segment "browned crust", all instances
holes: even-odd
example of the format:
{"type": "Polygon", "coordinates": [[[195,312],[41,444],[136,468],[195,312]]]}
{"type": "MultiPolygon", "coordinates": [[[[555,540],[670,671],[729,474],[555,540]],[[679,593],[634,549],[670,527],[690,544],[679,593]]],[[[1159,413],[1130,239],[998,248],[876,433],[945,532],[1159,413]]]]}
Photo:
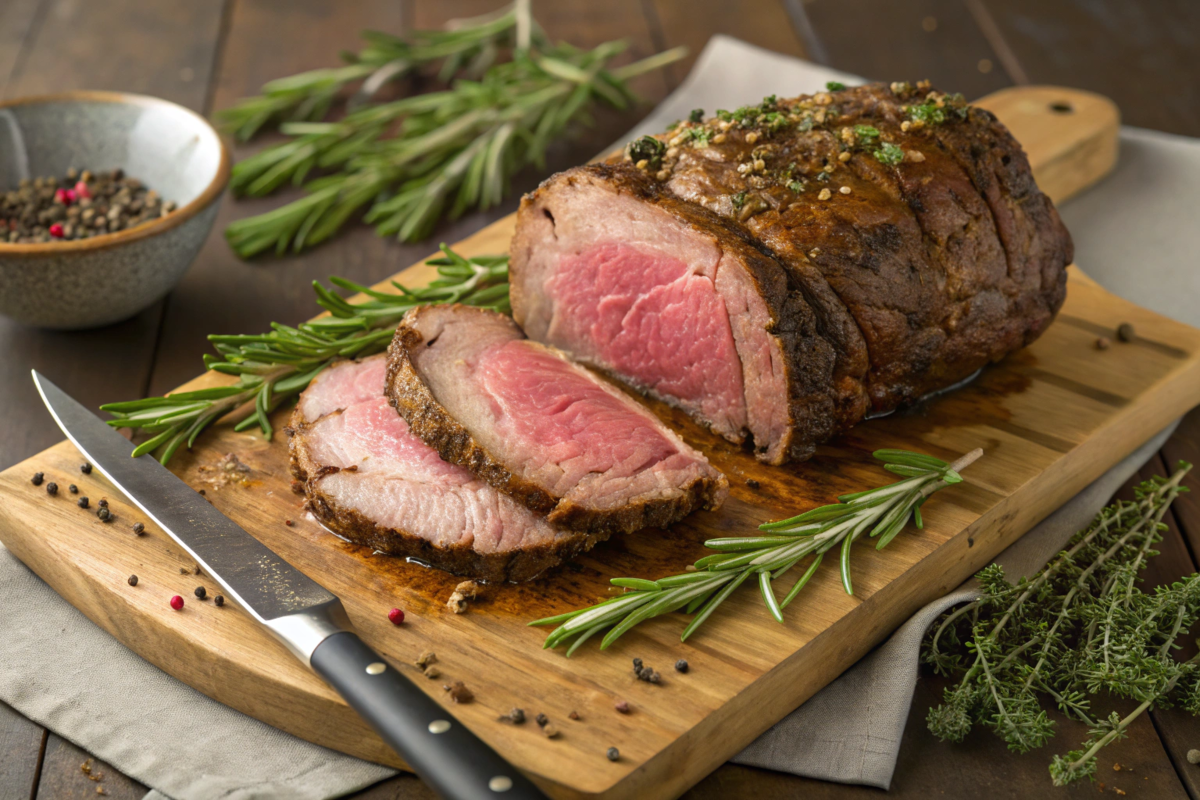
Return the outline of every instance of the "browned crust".
{"type": "Polygon", "coordinates": [[[321,478],[337,472],[337,468],[315,462],[308,449],[304,435],[310,424],[297,409],[293,414],[288,431],[291,473],[302,485],[309,509],[319,521],[334,533],[354,543],[395,556],[417,559],[432,566],[455,574],[491,582],[522,582],[532,580],[562,563],[590,549],[608,536],[602,533],[577,533],[559,536],[552,542],[500,553],[480,553],[467,544],[443,548],[407,531],[382,526],[356,510],[342,507],[320,489],[321,478]]]}
{"type": "MultiPolygon", "coordinates": [[[[425,340],[415,327],[416,318],[424,310],[419,307],[408,312],[398,327],[388,351],[388,368],[385,391],[390,403],[407,422],[411,431],[437,452],[445,461],[465,467],[478,477],[536,512],[546,514],[549,522],[562,529],[600,535],[604,538],[616,533],[631,533],[645,527],[664,527],[681,519],[698,507],[715,508],[728,483],[722,474],[716,479],[700,477],[681,489],[678,496],[636,502],[614,509],[596,509],[576,504],[554,496],[540,487],[510,471],[502,461],[477,442],[467,429],[448,413],[417,372],[410,353],[425,340]]],[[[496,314],[487,310],[458,305],[454,309],[482,315],[496,314]]]]}

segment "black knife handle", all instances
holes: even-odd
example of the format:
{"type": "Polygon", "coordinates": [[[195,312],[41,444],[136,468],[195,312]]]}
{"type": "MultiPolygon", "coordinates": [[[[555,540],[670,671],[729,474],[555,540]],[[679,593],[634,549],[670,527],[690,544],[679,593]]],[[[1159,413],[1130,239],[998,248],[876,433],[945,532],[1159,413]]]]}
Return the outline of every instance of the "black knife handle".
{"type": "Polygon", "coordinates": [[[545,795],[531,782],[412,682],[387,663],[353,632],[346,631],[331,635],[317,646],[309,658],[313,669],[347,701],[413,769],[429,785],[445,800],[546,800],[545,795]]]}

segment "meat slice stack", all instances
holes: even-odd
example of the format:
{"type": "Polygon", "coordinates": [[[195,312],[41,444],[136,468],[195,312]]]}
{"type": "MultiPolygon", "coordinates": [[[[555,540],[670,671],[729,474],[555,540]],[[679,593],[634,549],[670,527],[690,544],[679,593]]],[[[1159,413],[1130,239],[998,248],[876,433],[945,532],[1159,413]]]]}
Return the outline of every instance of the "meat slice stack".
{"type": "Polygon", "coordinates": [[[600,536],[671,524],[697,508],[719,507],[729,489],[726,479],[641,405],[556,350],[528,340],[510,318],[494,312],[463,306],[426,306],[409,311],[399,326],[390,348],[386,391],[391,403],[415,433],[447,461],[462,466],[560,528],[600,536]]]}
{"type": "Polygon", "coordinates": [[[361,361],[344,361],[322,372],[302,395],[289,426],[292,472],[303,484],[311,511],[327,528],[351,541],[393,555],[413,557],[448,571],[495,581],[524,581],[592,546],[599,537],[587,533],[560,529],[461,467],[447,463],[417,437],[389,405],[383,391],[387,363],[383,354],[361,361]]]}
{"type": "Polygon", "coordinates": [[[1062,304],[1072,243],[1052,204],[1037,188],[1022,148],[992,114],[920,85],[875,84],[747,107],[632,143],[623,160],[577,168],[552,177],[522,202],[512,249],[511,279],[514,316],[532,338],[555,346],[681,408],[733,442],[750,441],[760,459],[775,464],[810,456],[816,444],[860,421],[955,383],[1039,337],[1062,304]]]}

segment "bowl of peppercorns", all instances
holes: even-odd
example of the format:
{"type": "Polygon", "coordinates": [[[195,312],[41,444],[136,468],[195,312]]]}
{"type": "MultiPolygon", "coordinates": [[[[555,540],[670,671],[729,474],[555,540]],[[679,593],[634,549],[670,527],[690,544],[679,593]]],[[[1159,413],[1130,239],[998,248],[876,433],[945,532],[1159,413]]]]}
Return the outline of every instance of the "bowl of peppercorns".
{"type": "Polygon", "coordinates": [[[156,98],[122,93],[82,91],[0,103],[0,313],[26,325],[55,329],[91,329],[123,320],[149,307],[170,292],[193,261],[211,230],[230,171],[229,153],[216,130],[200,116],[181,106],[156,98]]]}

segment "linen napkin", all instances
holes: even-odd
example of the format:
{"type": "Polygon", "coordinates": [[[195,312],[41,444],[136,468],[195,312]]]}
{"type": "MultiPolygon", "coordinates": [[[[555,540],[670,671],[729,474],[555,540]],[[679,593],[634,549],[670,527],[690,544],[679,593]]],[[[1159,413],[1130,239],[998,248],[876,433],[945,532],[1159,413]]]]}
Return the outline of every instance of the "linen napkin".
{"type": "MultiPolygon", "coordinates": [[[[205,697],[150,665],[90,622],[0,546],[0,642],[0,700],[153,789],[145,800],[266,799],[322,800],[347,794],[392,775],[394,771],[301,741],[205,697]]],[[[1195,237],[1185,216],[1200,197],[1200,142],[1127,128],[1122,135],[1122,160],[1115,175],[1061,210],[1075,237],[1079,262],[1103,285],[1143,305],[1199,326],[1200,271],[1194,269],[1195,237]]],[[[831,780],[887,787],[893,770],[915,680],[919,640],[926,626],[944,607],[972,596],[968,586],[919,612],[888,641],[740,754],[735,761],[831,780]]],[[[772,93],[787,96],[818,89],[831,79],[855,83],[859,78],[718,36],[709,42],[689,77],[652,115],[622,140],[659,129],[695,109],[733,108],[772,93]]],[[[1159,447],[1165,430],[1026,535],[1000,557],[1013,575],[1034,571],[1095,514],[1119,485],[1159,447]]]]}

